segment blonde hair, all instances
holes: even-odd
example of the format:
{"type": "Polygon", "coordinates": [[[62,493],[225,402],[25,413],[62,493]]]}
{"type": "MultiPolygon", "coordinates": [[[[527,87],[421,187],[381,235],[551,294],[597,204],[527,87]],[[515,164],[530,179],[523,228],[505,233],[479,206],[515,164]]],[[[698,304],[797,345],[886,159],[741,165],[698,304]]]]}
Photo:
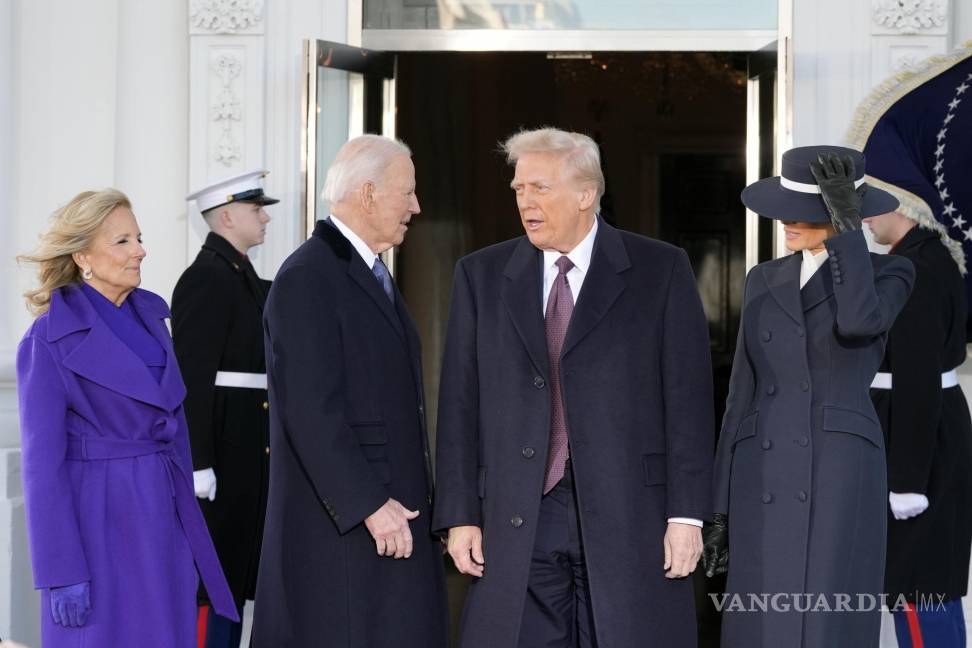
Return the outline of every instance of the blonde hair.
{"type": "Polygon", "coordinates": [[[34,253],[17,256],[18,261],[37,265],[40,282],[40,286],[24,293],[29,311],[36,317],[49,310],[52,293],[57,289],[81,282],[81,272],[71,255],[86,250],[90,247],[99,229],[112,211],[119,207],[132,208],[127,196],[120,191],[110,188],[98,191],[88,191],[80,193],[53,214],[51,226],[40,235],[40,242],[34,253]]]}
{"type": "Polygon", "coordinates": [[[385,172],[394,158],[400,155],[412,156],[409,146],[398,140],[373,134],[367,134],[349,140],[340,148],[327,172],[322,195],[323,199],[330,205],[336,204],[368,182],[378,185],[383,178],[385,172]]]}
{"type": "Polygon", "coordinates": [[[605,181],[601,166],[599,148],[592,138],[581,133],[569,132],[550,127],[531,130],[522,130],[501,144],[501,151],[506,154],[507,162],[514,165],[522,155],[529,153],[552,153],[566,156],[567,165],[573,169],[575,177],[580,183],[594,185],[596,189],[595,211],[600,211],[600,202],[605,190],[605,181]]]}

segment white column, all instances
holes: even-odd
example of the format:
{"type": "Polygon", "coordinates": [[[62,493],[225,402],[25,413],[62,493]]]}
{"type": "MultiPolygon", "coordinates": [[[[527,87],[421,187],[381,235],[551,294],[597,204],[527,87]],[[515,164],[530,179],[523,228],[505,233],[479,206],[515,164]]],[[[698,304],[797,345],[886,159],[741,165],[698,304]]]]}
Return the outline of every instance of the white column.
{"type": "MultiPolygon", "coordinates": [[[[189,187],[193,190],[218,179],[266,165],[264,139],[264,106],[272,101],[267,95],[265,85],[265,30],[264,3],[259,0],[241,0],[232,4],[213,0],[189,0],[188,30],[190,43],[189,66],[189,187]]],[[[187,206],[189,211],[186,244],[190,262],[198,251],[207,232],[205,223],[194,206],[187,206]]],[[[252,257],[261,275],[264,253],[258,248],[252,257]]]]}
{"type": "Polygon", "coordinates": [[[187,252],[185,248],[188,132],[188,44],[185,32],[187,13],[185,5],[179,2],[144,2],[125,0],[118,2],[118,57],[111,70],[116,74],[114,164],[114,184],[128,195],[132,201],[148,255],[143,265],[142,287],[157,293],[169,302],[175,284],[186,263],[187,252]]]}

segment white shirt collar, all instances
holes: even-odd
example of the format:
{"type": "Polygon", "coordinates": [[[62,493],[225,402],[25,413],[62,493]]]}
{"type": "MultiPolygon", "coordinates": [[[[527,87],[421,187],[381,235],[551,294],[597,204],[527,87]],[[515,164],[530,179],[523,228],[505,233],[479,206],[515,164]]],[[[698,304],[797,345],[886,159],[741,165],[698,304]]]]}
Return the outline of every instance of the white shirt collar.
{"type": "Polygon", "coordinates": [[[375,263],[378,257],[364,241],[352,230],[337,217],[330,213],[330,219],[335,226],[349,241],[357,251],[369,269],[373,269],[375,263]]]}
{"type": "Polygon", "coordinates": [[[816,254],[806,249],[802,250],[802,260],[800,278],[800,287],[803,288],[821,266],[826,262],[829,257],[829,253],[826,249],[816,254]]]}
{"type": "Polygon", "coordinates": [[[584,239],[568,253],[564,255],[560,252],[556,250],[544,250],[544,268],[549,268],[555,265],[556,261],[562,256],[567,256],[574,265],[585,276],[590,266],[596,233],[598,228],[598,218],[595,216],[591,229],[584,239]]]}

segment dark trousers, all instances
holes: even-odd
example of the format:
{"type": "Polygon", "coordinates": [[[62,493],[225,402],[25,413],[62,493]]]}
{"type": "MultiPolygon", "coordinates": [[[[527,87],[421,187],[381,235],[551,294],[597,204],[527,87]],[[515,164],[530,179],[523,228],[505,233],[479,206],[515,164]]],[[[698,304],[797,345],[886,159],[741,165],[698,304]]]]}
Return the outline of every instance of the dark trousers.
{"type": "Polygon", "coordinates": [[[531,562],[527,592],[518,644],[519,648],[596,648],[596,640],[580,526],[577,503],[570,463],[568,462],[564,477],[541,501],[536,539],[531,562]]]}
{"type": "MultiPolygon", "coordinates": [[[[218,615],[210,608],[208,613],[205,644],[205,648],[239,648],[242,634],[242,622],[235,622],[218,615]]],[[[242,621],[242,608],[239,615],[242,621]]]]}

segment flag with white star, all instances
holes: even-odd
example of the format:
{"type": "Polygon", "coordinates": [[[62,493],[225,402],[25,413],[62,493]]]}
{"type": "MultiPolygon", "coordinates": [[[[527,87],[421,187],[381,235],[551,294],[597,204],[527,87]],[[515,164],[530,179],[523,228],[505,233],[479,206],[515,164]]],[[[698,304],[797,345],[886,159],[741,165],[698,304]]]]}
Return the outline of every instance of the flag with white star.
{"type": "MultiPolygon", "coordinates": [[[[972,259],[972,47],[966,47],[948,56],[932,58],[900,73],[877,88],[862,104],[855,115],[848,139],[849,145],[864,152],[867,162],[868,182],[893,193],[901,203],[899,210],[925,227],[937,231],[965,274],[967,259],[972,259]]],[[[966,286],[972,304],[972,274],[966,274],[966,286]]],[[[972,340],[972,318],[969,319],[967,339],[972,340]]]]}

